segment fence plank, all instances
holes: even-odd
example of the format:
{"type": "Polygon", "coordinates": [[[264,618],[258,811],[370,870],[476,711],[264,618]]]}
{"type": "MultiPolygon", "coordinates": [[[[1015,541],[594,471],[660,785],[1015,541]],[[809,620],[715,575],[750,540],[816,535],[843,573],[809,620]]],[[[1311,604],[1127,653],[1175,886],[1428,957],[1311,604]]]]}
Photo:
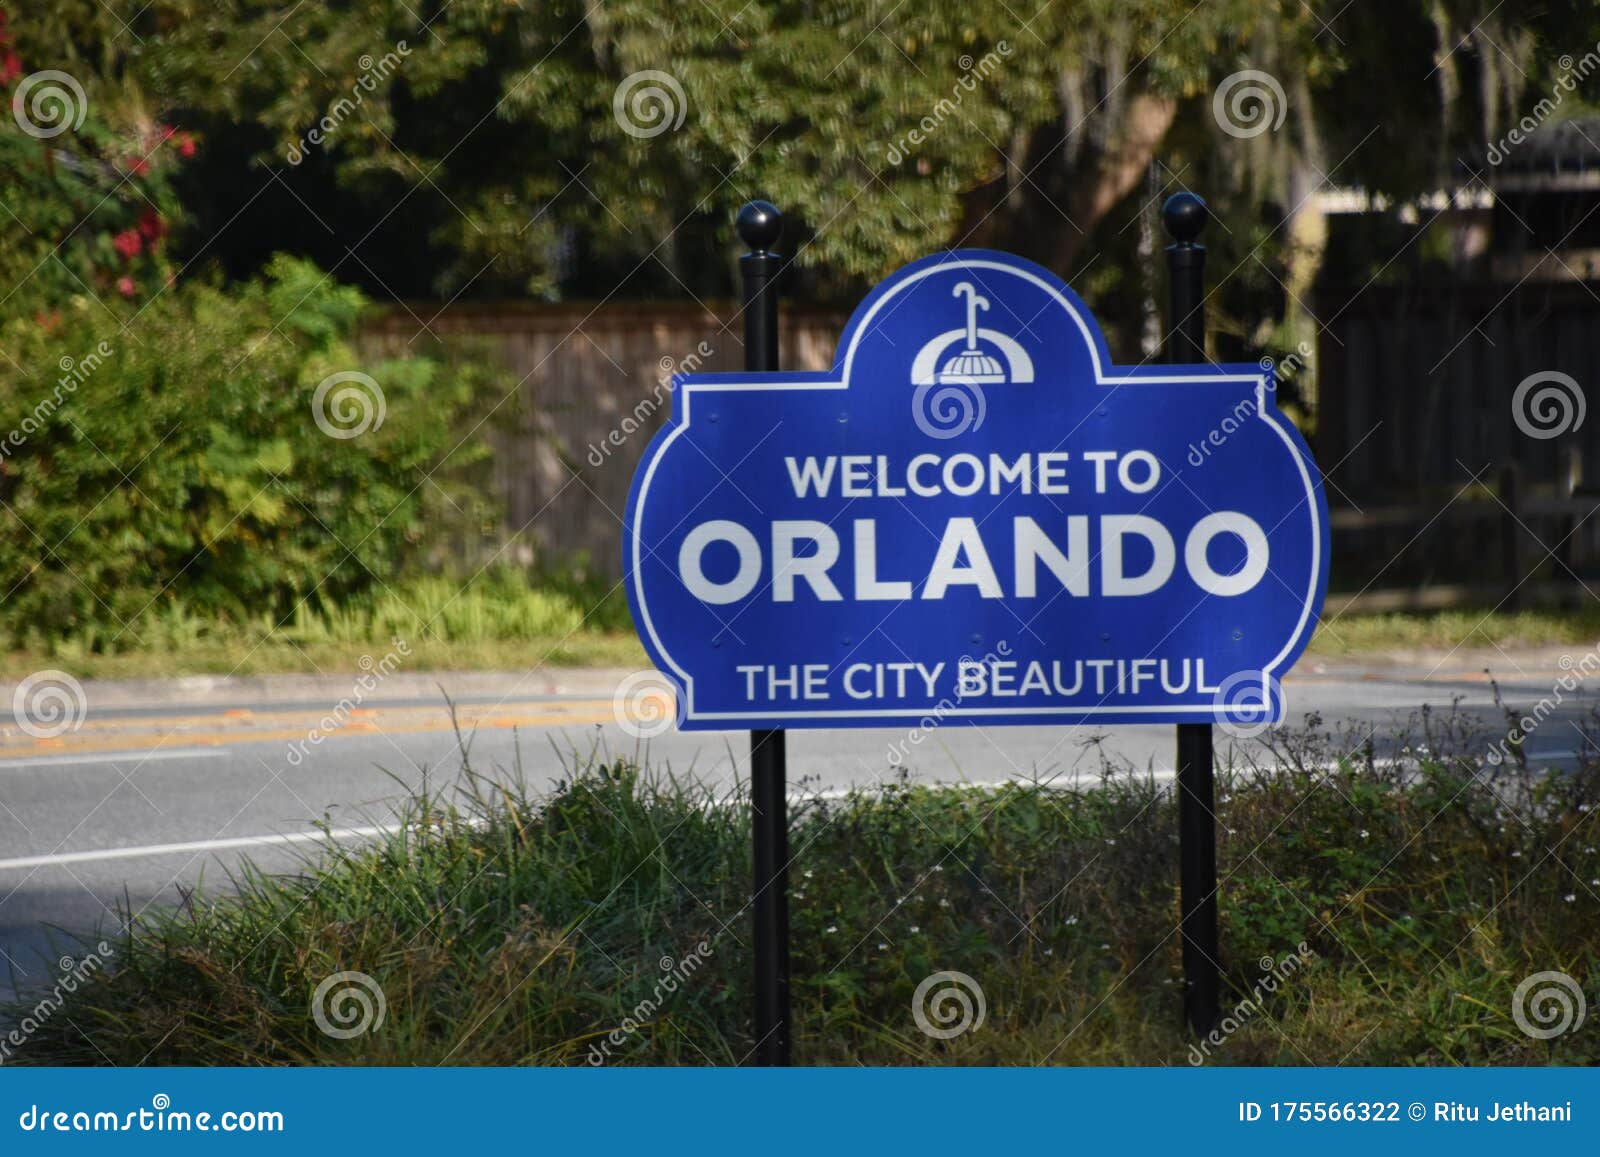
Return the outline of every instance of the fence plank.
{"type": "Polygon", "coordinates": [[[1334,584],[1380,577],[1385,586],[1460,585],[1464,577],[1507,579],[1501,569],[1512,564],[1532,570],[1508,581],[1558,579],[1577,585],[1577,576],[1548,558],[1582,511],[1551,506],[1549,501],[1565,498],[1565,463],[1571,450],[1593,455],[1600,446],[1594,420],[1544,439],[1528,435],[1518,424],[1512,401],[1518,385],[1534,373],[1556,371],[1572,377],[1586,399],[1600,380],[1600,298],[1584,283],[1448,281],[1419,286],[1367,286],[1344,296],[1323,286],[1318,295],[1319,313],[1332,321],[1320,340],[1318,393],[1323,405],[1313,444],[1329,476],[1329,498],[1335,509],[1334,584]],[[1505,468],[1517,466],[1519,513],[1527,524],[1514,555],[1503,545],[1514,536],[1483,521],[1505,515],[1492,496],[1505,468]],[[1381,518],[1351,517],[1339,507],[1384,511],[1381,518]],[[1398,512],[1413,506],[1413,518],[1398,512]]]}
{"type": "MultiPolygon", "coordinates": [[[[597,305],[519,303],[397,307],[370,321],[362,338],[371,348],[389,352],[404,349],[420,330],[413,313],[444,341],[485,345],[504,366],[521,404],[500,406],[489,422],[495,481],[504,510],[505,559],[522,564],[565,563],[584,557],[595,572],[613,579],[620,576],[621,522],[632,475],[646,444],[671,410],[667,382],[673,370],[736,370],[743,364],[736,305],[622,302],[597,305]]],[[[813,370],[828,369],[844,318],[836,313],[796,309],[784,313],[782,358],[786,367],[813,370]]]]}

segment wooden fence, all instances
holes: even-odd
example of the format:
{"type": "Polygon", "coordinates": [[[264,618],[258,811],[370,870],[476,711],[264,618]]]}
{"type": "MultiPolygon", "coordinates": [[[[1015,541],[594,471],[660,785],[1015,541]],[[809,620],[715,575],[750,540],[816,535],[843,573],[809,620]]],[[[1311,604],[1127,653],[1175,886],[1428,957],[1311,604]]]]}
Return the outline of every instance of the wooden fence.
{"type": "MultiPolygon", "coordinates": [[[[1600,567],[1600,497],[1588,483],[1600,480],[1600,415],[1553,439],[1533,438],[1519,429],[1511,409],[1518,384],[1535,371],[1561,370],[1587,390],[1600,379],[1600,301],[1586,284],[1526,287],[1443,286],[1431,291],[1375,288],[1353,296],[1319,299],[1319,315],[1332,321],[1318,345],[1320,421],[1312,444],[1325,471],[1333,514],[1333,606],[1375,610],[1502,601],[1512,605],[1585,596],[1580,580],[1600,567]]],[[[586,557],[597,572],[615,578],[620,570],[620,522],[633,469],[671,406],[665,382],[674,369],[736,370],[742,366],[741,328],[735,307],[631,302],[597,306],[520,304],[395,307],[369,327],[369,340],[392,351],[428,335],[486,345],[508,370],[517,391],[489,420],[496,489],[504,502],[507,560],[522,564],[586,557]]],[[[797,369],[827,369],[844,319],[840,314],[796,309],[784,314],[782,364],[797,369]]]]}
{"type": "Polygon", "coordinates": [[[1317,312],[1328,325],[1318,344],[1319,391],[1318,449],[1326,470],[1336,466],[1339,485],[1350,497],[1396,498],[1452,488],[1482,469],[1518,464],[1531,488],[1551,489],[1564,479],[1566,452],[1591,462],[1600,461],[1600,416],[1553,439],[1530,438],[1516,423],[1512,403],[1519,384],[1535,373],[1557,371],[1572,377],[1589,395],[1600,382],[1600,294],[1586,283],[1532,284],[1520,286],[1446,283],[1430,287],[1375,287],[1348,297],[1319,296],[1317,312]]]}
{"type": "MultiPolygon", "coordinates": [[[[505,504],[506,560],[520,564],[585,557],[594,571],[612,578],[620,577],[621,523],[632,474],[651,436],[670,413],[669,376],[675,371],[737,370],[743,367],[742,326],[735,306],[629,302],[603,305],[522,303],[439,307],[416,304],[393,308],[367,327],[366,341],[391,352],[430,338],[486,346],[507,370],[517,392],[493,413],[487,426],[494,457],[494,486],[505,504]]],[[[785,368],[817,370],[829,368],[843,316],[796,309],[783,314],[781,355],[785,368]]]]}
{"type": "Polygon", "coordinates": [[[1317,311],[1327,326],[1318,344],[1319,419],[1313,446],[1328,478],[1333,517],[1335,586],[1381,593],[1368,608],[1585,601],[1600,558],[1594,477],[1600,464],[1600,416],[1585,417],[1600,374],[1600,301],[1593,285],[1574,282],[1512,285],[1465,282],[1403,287],[1371,287],[1351,295],[1319,294],[1317,311]],[[1568,409],[1548,399],[1542,414],[1533,409],[1541,384],[1518,391],[1532,375],[1564,374],[1571,386],[1544,381],[1569,395],[1568,409]]]}

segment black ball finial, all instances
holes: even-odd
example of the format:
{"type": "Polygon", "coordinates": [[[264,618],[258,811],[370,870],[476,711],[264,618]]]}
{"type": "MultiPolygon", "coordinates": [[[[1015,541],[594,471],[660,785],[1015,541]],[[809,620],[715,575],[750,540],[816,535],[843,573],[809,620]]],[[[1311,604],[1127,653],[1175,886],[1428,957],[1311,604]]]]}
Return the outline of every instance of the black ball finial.
{"type": "Polygon", "coordinates": [[[1209,217],[1209,212],[1203,199],[1191,192],[1179,192],[1167,199],[1162,210],[1163,223],[1168,234],[1179,244],[1193,243],[1203,230],[1209,217]]]}
{"type": "Polygon", "coordinates": [[[736,227],[740,237],[751,250],[761,252],[770,250],[782,236],[783,222],[781,212],[769,202],[757,200],[746,203],[739,211],[736,222],[736,227]]]}

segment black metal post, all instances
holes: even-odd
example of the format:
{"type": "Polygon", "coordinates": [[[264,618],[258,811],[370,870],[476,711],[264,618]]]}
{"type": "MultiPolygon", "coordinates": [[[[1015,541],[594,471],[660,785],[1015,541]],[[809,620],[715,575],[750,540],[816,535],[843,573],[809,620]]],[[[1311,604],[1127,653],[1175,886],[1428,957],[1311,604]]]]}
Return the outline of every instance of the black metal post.
{"type": "Polygon", "coordinates": [[[1501,519],[1501,565],[1503,586],[1506,593],[1499,605],[1511,611],[1521,609],[1521,596],[1525,575],[1523,564],[1522,516],[1519,512],[1523,495],[1522,472],[1519,464],[1513,461],[1505,464],[1500,471],[1498,483],[1503,511],[1501,519]]]}
{"type": "MultiPolygon", "coordinates": [[[[753,817],[753,858],[756,1064],[763,1066],[789,1066],[790,1060],[786,778],[786,733],[782,730],[751,731],[751,794],[753,817]]],[[[750,250],[740,261],[744,298],[745,368],[750,371],[774,371],[779,368],[777,275],[783,262],[772,249],[782,235],[782,214],[770,203],[755,200],[742,207],[737,219],[738,233],[750,250]]]]}
{"type": "MultiPolygon", "coordinates": [[[[1218,1023],[1220,984],[1212,725],[1208,724],[1178,724],[1176,741],[1180,850],[1181,938],[1185,984],[1185,1012],[1193,1031],[1204,1036],[1218,1023]]],[[[1194,364],[1205,363],[1204,290],[1205,247],[1196,243],[1209,215],[1203,200],[1187,191],[1168,198],[1162,212],[1164,227],[1175,243],[1167,247],[1170,313],[1166,349],[1168,362],[1194,364]]]]}

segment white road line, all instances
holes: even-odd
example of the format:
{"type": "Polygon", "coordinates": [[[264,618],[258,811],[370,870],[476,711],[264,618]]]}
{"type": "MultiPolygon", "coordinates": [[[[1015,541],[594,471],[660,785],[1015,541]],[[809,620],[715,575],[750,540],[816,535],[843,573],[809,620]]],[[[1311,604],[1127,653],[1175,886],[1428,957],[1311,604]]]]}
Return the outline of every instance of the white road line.
{"type": "MultiPolygon", "coordinates": [[[[83,851],[0,860],[0,871],[25,870],[90,862],[290,845],[318,842],[376,838],[402,830],[399,823],[289,834],[277,834],[83,851]]],[[[886,785],[877,783],[861,787],[832,788],[817,792],[791,792],[790,803],[824,800],[841,800],[857,794],[870,794],[886,785]]],[[[1030,784],[1030,780],[1018,777],[1008,780],[918,784],[923,789],[956,791],[975,788],[993,790],[1030,784]]],[[[1136,774],[1133,778],[1164,782],[1177,778],[1172,769],[1154,769],[1136,774]]],[[[1081,786],[1081,777],[1075,777],[1075,782],[1062,783],[1060,790],[1072,790],[1081,786]]],[[[1539,757],[1576,756],[1577,751],[1541,753],[1539,757]]],[[[1375,760],[1380,765],[1393,765],[1400,761],[1391,758],[1375,760]]],[[[1319,765],[1319,770],[1333,771],[1338,764],[1319,765]]]]}
{"type": "Polygon", "coordinates": [[[16,767],[39,766],[59,766],[81,764],[102,764],[124,762],[149,762],[174,759],[212,758],[230,754],[232,749],[225,747],[204,747],[125,751],[8,759],[0,754],[0,771],[16,767]]]}
{"type": "MultiPolygon", "coordinates": [[[[326,841],[370,839],[399,832],[401,824],[389,824],[300,833],[263,835],[60,853],[0,860],[0,871],[28,870],[83,863],[183,854],[195,854],[238,849],[293,845],[326,841]]],[[[792,804],[821,799],[841,800],[861,792],[869,794],[882,785],[863,788],[841,788],[809,793],[790,793],[792,804]]],[[[921,785],[932,790],[958,790],[976,788],[996,790],[1028,781],[1011,780],[921,785]]],[[[1171,773],[1157,772],[1155,779],[1169,778],[1171,773]]]]}
{"type": "Polygon", "coordinates": [[[368,839],[397,832],[401,825],[380,825],[290,834],[263,835],[190,842],[137,846],[55,854],[0,860],[0,871],[32,869],[90,862],[180,854],[192,854],[246,848],[293,845],[331,840],[368,839]]]}

